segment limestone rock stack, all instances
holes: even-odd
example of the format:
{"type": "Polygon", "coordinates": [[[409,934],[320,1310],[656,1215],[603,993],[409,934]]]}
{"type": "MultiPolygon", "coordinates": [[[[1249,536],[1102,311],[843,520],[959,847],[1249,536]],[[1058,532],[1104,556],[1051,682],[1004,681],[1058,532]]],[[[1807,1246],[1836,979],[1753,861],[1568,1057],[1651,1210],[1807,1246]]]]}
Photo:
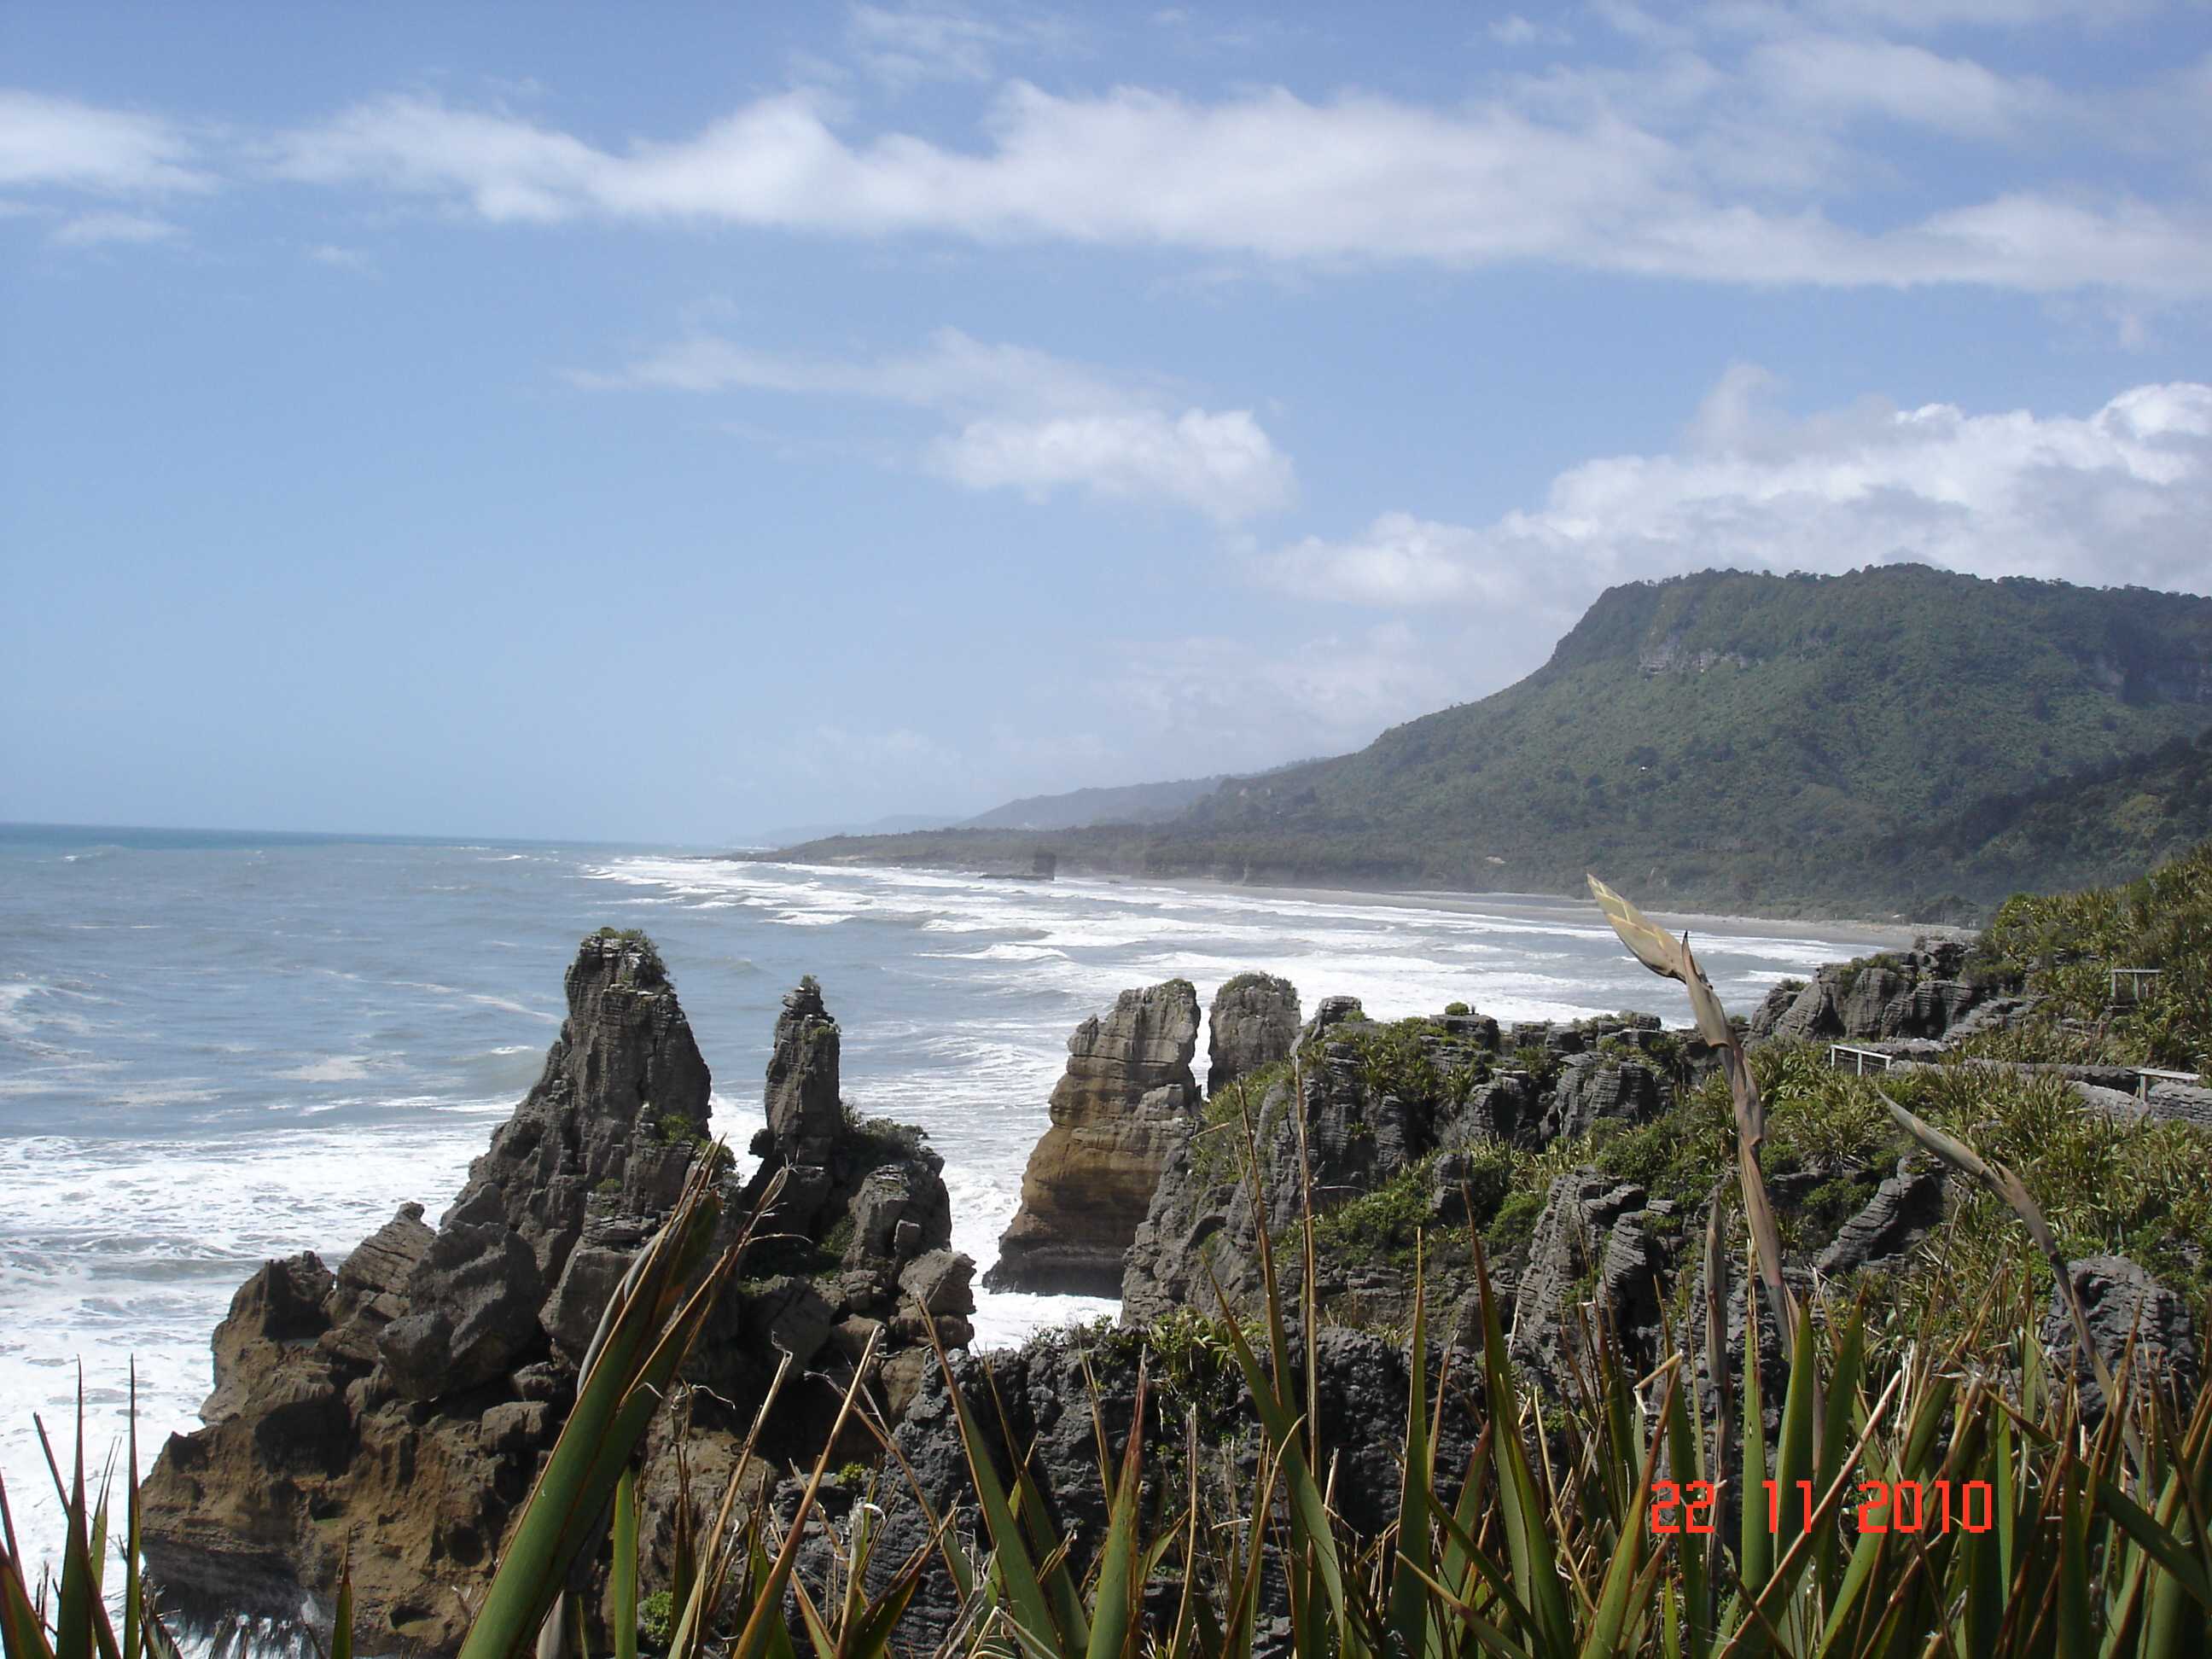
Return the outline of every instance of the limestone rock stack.
{"type": "Polygon", "coordinates": [[[1050,1098],[1051,1125],[1035,1149],[1024,1174],[1021,1207],[1000,1241],[1000,1258],[985,1280],[992,1288],[1110,1296],[1120,1292],[1124,1254],[1151,1203],[1165,1155],[1201,1102],[1191,1066],[1200,1024],[1195,988],[1181,979],[1122,993],[1109,1013],[1086,1019],[1069,1039],[1069,1061],[1050,1098]]]}
{"type": "MultiPolygon", "coordinates": [[[[498,1131],[434,1231],[410,1203],[332,1273],[312,1252],[265,1265],[240,1287],[214,1339],[214,1383],[198,1431],[169,1439],[142,1491],[146,1556],[184,1612],[290,1620],[331,1593],[349,1555],[360,1638],[373,1651],[452,1652],[459,1644],[513,1521],[574,1400],[576,1365],[612,1290],[672,1206],[695,1158],[708,1156],[709,1075],[659,957],[641,935],[605,933],[584,939],[566,976],[568,1015],[538,1081],[498,1131]]],[[[693,1474],[727,1465],[782,1350],[824,1395],[878,1325],[886,1351],[885,1395],[912,1397],[933,1336],[955,1347],[969,1340],[972,1261],[949,1250],[951,1213],[937,1159],[918,1131],[848,1115],[838,1092],[836,1030],[811,981],[793,993],[779,1023],[757,1186],[788,1170],[779,1223],[792,1236],[747,1259],[685,1374],[713,1388],[656,1425],[642,1480],[649,1540],[668,1536],[678,1433],[693,1474]]],[[[820,1442],[803,1386],[771,1429],[811,1455],[820,1442]]],[[[733,1170],[724,1178],[724,1224],[733,1238],[750,1208],[733,1170]]]]}
{"type": "Polygon", "coordinates": [[[1236,1081],[1290,1057],[1298,1041],[1301,1021],[1300,1004],[1296,987],[1286,978],[1255,972],[1237,975],[1219,988],[1208,1014],[1209,1066],[1206,1091],[1212,1097],[1236,1081]]]}

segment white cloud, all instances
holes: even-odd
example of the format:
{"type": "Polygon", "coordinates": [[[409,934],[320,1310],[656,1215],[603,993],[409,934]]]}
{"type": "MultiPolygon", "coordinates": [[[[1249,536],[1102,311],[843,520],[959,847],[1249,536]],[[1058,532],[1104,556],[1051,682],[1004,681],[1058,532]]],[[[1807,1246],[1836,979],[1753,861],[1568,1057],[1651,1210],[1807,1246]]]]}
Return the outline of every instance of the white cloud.
{"type": "Polygon", "coordinates": [[[1139,407],[1141,396],[1122,383],[1089,368],[1027,347],[981,343],[957,328],[936,330],[921,350],[865,358],[836,359],[765,352],[716,337],[699,336],[660,349],[617,374],[578,376],[590,386],[655,387],[702,392],[735,387],[781,392],[856,396],[951,411],[1012,410],[1053,412],[1139,407]]]}
{"type": "Polygon", "coordinates": [[[1364,532],[1347,540],[1334,542],[1310,536],[1262,559],[1259,567],[1268,581],[1299,596],[1389,607],[1485,602],[1510,603],[1523,597],[1526,582],[1519,571],[1487,561],[1484,532],[1467,526],[1425,520],[1395,510],[1380,514],[1364,532]]]}
{"type": "Polygon", "coordinates": [[[374,262],[363,250],[331,244],[319,244],[306,249],[307,257],[314,262],[335,268],[359,271],[368,271],[374,269],[374,262]]]}
{"type": "Polygon", "coordinates": [[[2212,386],[2186,382],[2132,387],[2086,416],[1969,413],[1948,404],[1903,410],[1873,398],[1844,410],[1794,419],[1773,407],[1770,379],[1744,365],[1726,374],[1692,422],[1678,453],[1594,459],[1556,477],[1543,505],[1476,527],[1428,523],[1394,512],[1343,542],[1307,538],[1261,560],[1264,580],[1304,596],[1380,606],[1539,603],[1572,611],[1607,584],[1716,567],[1834,572],[1905,558],[1984,575],[2023,574],[2087,583],[2212,592],[2212,386]]]}
{"type": "Polygon", "coordinates": [[[1066,488],[1109,499],[1152,499],[1179,503],[1226,523],[1288,505],[1296,496],[1295,470],[1249,410],[1181,407],[1168,387],[1120,379],[1030,348],[985,343],[949,327],[935,331],[920,351],[844,360],[769,353],[713,337],[696,337],[651,354],[620,374],[576,375],[580,383],[596,387],[642,387],[709,392],[732,388],[866,398],[929,410],[953,422],[922,453],[928,469],[970,489],[1012,489],[1038,499],[1066,488]]]}
{"type": "Polygon", "coordinates": [[[69,218],[54,230],[49,240],[60,246],[83,247],[118,244],[143,244],[173,240],[182,235],[181,227],[155,216],[118,211],[98,211],[69,218]]]}
{"type": "Polygon", "coordinates": [[[195,148],[176,126],[159,118],[19,89],[0,88],[0,187],[61,187],[112,195],[155,194],[208,189],[215,180],[196,165],[195,148]]]}
{"type": "Polygon", "coordinates": [[[1565,30],[1552,24],[1539,24],[1519,14],[1510,14],[1492,21],[1488,27],[1488,33],[1493,40],[1502,45],[1516,47],[1544,44],[1565,44],[1571,38],[1565,30]]]}
{"type": "MultiPolygon", "coordinates": [[[[2212,290],[2212,222],[2203,212],[2112,192],[2027,187],[1866,229],[1831,217],[1822,181],[1832,150],[1778,165],[1815,141],[1799,118],[1770,107],[1757,88],[1692,54],[1676,54],[1659,74],[1559,76],[1504,96],[1440,110],[1360,93],[1315,103],[1276,88],[1206,102],[1127,87],[1094,96],[1061,96],[1017,82],[995,102],[981,149],[954,149],[900,131],[848,141],[817,94],[796,91],[757,100],[687,138],[606,149],[549,126],[410,96],[366,105],[284,141],[278,167],[291,177],[416,192],[501,222],[581,217],[733,223],[836,234],[948,234],[989,241],[1037,237],[1307,262],[1420,260],[1463,266],[1530,260],[1724,283],[1898,286],[1964,282],[2050,293],[2093,284],[2179,296],[2212,290]]],[[[1972,65],[1918,53],[1917,85],[1859,99],[1892,115],[1988,129],[2033,106],[2033,89],[1982,76],[1972,65]],[[1970,83],[1980,90],[1947,113],[1943,88],[1970,83]]],[[[1850,90],[1814,57],[1783,55],[1771,72],[1826,87],[1832,103],[1850,90]]]]}
{"type": "Polygon", "coordinates": [[[1053,17],[986,17],[962,9],[923,7],[892,8],[860,3],[849,9],[845,32],[848,46],[871,75],[896,88],[930,81],[981,82],[992,77],[999,54],[1012,50],[1065,50],[1070,42],[1070,25],[1053,17]]]}
{"type": "Polygon", "coordinates": [[[1288,506],[1297,496],[1293,468],[1248,410],[1211,412],[1194,408],[1172,417],[1160,411],[1057,416],[1041,420],[988,419],[973,422],[933,447],[931,459],[937,470],[971,489],[1012,488],[1039,498],[1061,487],[1079,487],[1103,498],[1158,498],[1177,501],[1226,523],[1288,506]]]}
{"type": "Polygon", "coordinates": [[[1407,625],[1392,622],[1355,632],[1265,645],[1213,635],[1132,646],[1123,653],[1121,670],[1104,691],[1133,721],[1158,734],[1149,747],[1156,771],[1249,770],[1360,746],[1387,726],[1434,709],[1466,693],[1462,665],[1454,651],[1427,647],[1407,625]]]}
{"type": "Polygon", "coordinates": [[[1992,139],[2015,137],[2065,114],[2065,101],[2048,82],[2036,77],[2002,76],[1969,58],[1944,57],[1917,46],[1820,33],[1801,33],[1762,45],[1751,52],[1746,71],[1767,95],[1794,112],[1817,119],[1839,119],[1868,115],[1968,137],[1992,139]]]}

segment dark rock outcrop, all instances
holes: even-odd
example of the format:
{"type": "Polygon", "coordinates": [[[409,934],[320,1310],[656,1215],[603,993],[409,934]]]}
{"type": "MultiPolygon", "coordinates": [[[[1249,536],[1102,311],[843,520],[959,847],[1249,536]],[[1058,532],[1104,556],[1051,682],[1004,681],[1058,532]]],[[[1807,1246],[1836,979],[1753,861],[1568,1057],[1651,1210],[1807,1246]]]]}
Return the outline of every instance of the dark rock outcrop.
{"type": "Polygon", "coordinates": [[[767,1129],[780,1155],[793,1164],[823,1166],[842,1128],[843,1109],[839,1091],[841,1031],[826,1012],[818,985],[810,976],[786,998],[776,1024],[766,1087],[767,1129]]]}
{"type": "MultiPolygon", "coordinates": [[[[1079,1579],[1090,1568],[1107,1523],[1090,1383],[1097,1382],[1097,1423],[1116,1455],[1135,1425],[1146,1437],[1145,1507],[1179,1500],[1188,1473],[1182,1459],[1187,1413],[1195,1413],[1200,1444],[1207,1449],[1198,1477],[1234,1513],[1259,1468],[1261,1447],[1251,1400],[1225,1358],[1167,1382],[1156,1359],[1145,1421],[1135,1425],[1136,1340],[1093,1331],[1042,1334],[1018,1350],[955,1361],[951,1379],[933,1365],[896,1435],[900,1461],[914,1471],[926,1510],[902,1480],[880,1493],[884,1514],[871,1566],[871,1589],[880,1590],[914,1550],[930,1542],[933,1516],[957,1513],[962,1531],[973,1537],[975,1501],[950,1391],[959,1387],[1004,1480],[1021,1454],[1046,1504],[1054,1535],[1069,1539],[1069,1562],[1079,1579]]],[[[1370,1334],[1329,1327],[1317,1334],[1315,1419],[1337,1508],[1357,1535],[1374,1539],[1395,1519],[1410,1383],[1404,1347],[1370,1334]]],[[[934,1651],[957,1616],[957,1599],[943,1574],[927,1577],[901,1632],[904,1651],[934,1651]]],[[[1464,1468],[1480,1420],[1477,1411],[1446,1411],[1436,1457],[1448,1494],[1455,1489],[1449,1472],[1464,1468]]],[[[1480,1403],[1479,1365],[1464,1353],[1450,1367],[1456,1396],[1480,1403]]],[[[1263,1618],[1275,1623],[1282,1610],[1280,1579],[1272,1577],[1263,1591],[1263,1618]]],[[[1288,1655],[1287,1627],[1279,1627],[1261,1650],[1288,1655]]]]}
{"type": "MultiPolygon", "coordinates": [[[[709,1156],[709,1077],[658,955],[640,935],[600,934],[584,940],[566,978],[568,1015],[539,1080],[498,1131],[434,1232],[410,1203],[331,1273],[311,1254],[264,1266],[240,1290],[214,1340],[216,1384],[198,1431],[170,1438],[142,1490],[149,1563],[188,1611],[289,1620],[331,1589],[349,1553],[360,1636],[382,1650],[449,1651],[459,1644],[512,1520],[573,1401],[576,1364],[616,1285],[674,1200],[694,1158],[709,1156]]],[[[851,1357],[828,1351],[832,1332],[853,1319],[878,1326],[911,1393],[927,1340],[967,1341],[971,1261],[950,1251],[950,1208],[936,1157],[916,1130],[854,1118],[838,1096],[836,1030],[810,982],[787,1004],[766,1087],[770,1119],[753,1194],[780,1168],[792,1176],[778,1223],[795,1236],[763,1249],[718,1307],[685,1374],[714,1388],[656,1422],[641,1479],[648,1536],[667,1555],[678,1443],[695,1478],[728,1466],[780,1352],[833,1375],[792,1391],[771,1425],[771,1444],[818,1449],[823,1407],[851,1357]]],[[[725,1236],[733,1240],[750,1207],[733,1171],[723,1176],[725,1236]]]]}
{"type": "Polygon", "coordinates": [[[1585,1134],[1600,1119],[1615,1119],[1634,1123],[1647,1121],[1673,1106],[1673,1091],[1666,1077],[1657,1069],[1638,1060],[1587,1052],[1571,1056],[1563,1063],[1552,1103],[1542,1121],[1541,1139],[1546,1141],[1585,1134]]]}
{"type": "Polygon", "coordinates": [[[1068,1066],[1050,1097],[1051,1125],[1033,1152],[1024,1175],[1021,1206],[1000,1241],[1000,1257],[985,1279],[992,1288],[1110,1295],[1121,1285],[1123,1257],[1152,1199],[1165,1157],[1201,1101],[1191,1068],[1200,1018],[1196,994],[1188,981],[1175,980],[1140,990],[1124,991],[1107,1014],[1085,1020],[1070,1038],[1068,1066]]]}
{"type": "Polygon", "coordinates": [[[1212,1097],[1238,1079],[1290,1058],[1299,1039],[1301,1015],[1297,988],[1285,978],[1254,972],[1241,974],[1226,981],[1217,993],[1208,1014],[1209,1059],[1206,1092],[1212,1097]]]}
{"type": "Polygon", "coordinates": [[[1601,1309],[1605,1323],[1634,1349],[1639,1367],[1656,1359],[1649,1329],[1657,1325],[1661,1273],[1672,1265],[1673,1249],[1659,1242],[1652,1218],[1673,1217],[1674,1206],[1664,1200],[1648,1205],[1644,1188],[1585,1167],[1555,1179],[1528,1249],[1527,1262],[1517,1282],[1510,1342],[1515,1352],[1549,1377],[1563,1377],[1571,1311],[1577,1302],[1593,1301],[1601,1309]]]}
{"type": "MultiPolygon", "coordinates": [[[[1437,1225],[1427,1267],[1430,1303],[1441,1310],[1466,1301],[1473,1285],[1464,1241],[1466,1170],[1455,1159],[1498,1140],[1534,1139],[1545,1099],[1534,1078],[1504,1051],[1497,1021],[1471,1013],[1390,1024],[1369,1020],[1349,999],[1327,999],[1306,1030],[1296,1068],[1274,1079],[1253,1109],[1261,1172],[1257,1194],[1243,1176],[1242,1114],[1211,1127],[1187,1122],[1170,1151],[1145,1220],[1130,1244],[1121,1285],[1124,1321],[1142,1326],[1186,1304],[1212,1311],[1216,1285],[1233,1306],[1249,1310],[1260,1295],[1259,1231],[1283,1238],[1296,1230],[1306,1193],[1321,1218],[1373,1197],[1390,1218],[1354,1210],[1328,1228],[1316,1290],[1334,1317],[1401,1323],[1412,1303],[1411,1237],[1402,1220],[1419,1211],[1437,1225]]],[[[1293,1286],[1299,1270],[1287,1252],[1277,1266],[1293,1286]]]]}
{"type": "Polygon", "coordinates": [[[1364,1020],[1366,1017],[1360,1000],[1356,997],[1337,995],[1322,998],[1311,1019],[1300,1034],[1300,1042],[1309,1041],[1334,1027],[1346,1021],[1364,1020]]]}
{"type": "Polygon", "coordinates": [[[1909,951],[1823,966],[1811,981],[1786,981],[1776,986],[1750,1018],[1748,1030],[1753,1037],[1771,1036],[1811,1042],[1942,1037],[1993,996],[1990,988],[1963,976],[1967,946],[1955,939],[1923,938],[1909,951]]]}
{"type": "Polygon", "coordinates": [[[1881,1267],[1899,1258],[1942,1220],[1945,1185],[1940,1175],[1911,1156],[1900,1162],[1895,1172],[1882,1181],[1864,1206],[1850,1217],[1817,1258],[1816,1266],[1820,1273],[1836,1278],[1864,1268],[1881,1267]]]}
{"type": "MultiPolygon", "coordinates": [[[[2135,1351],[2130,1370],[2136,1386],[2174,1386],[2185,1402],[2195,1389],[2199,1360],[2194,1322],[2184,1300],[2128,1257],[2108,1254],[2070,1261],[2069,1274],[2083,1305],[2091,1340],[2107,1368],[2117,1376],[2131,1340],[2135,1351]]],[[[2070,1369],[2081,1397],[2085,1419],[2094,1422],[2105,1415],[2104,1395],[2057,1287],[2054,1286],[2041,1326],[2041,1340],[2063,1374],[2070,1369]]]]}

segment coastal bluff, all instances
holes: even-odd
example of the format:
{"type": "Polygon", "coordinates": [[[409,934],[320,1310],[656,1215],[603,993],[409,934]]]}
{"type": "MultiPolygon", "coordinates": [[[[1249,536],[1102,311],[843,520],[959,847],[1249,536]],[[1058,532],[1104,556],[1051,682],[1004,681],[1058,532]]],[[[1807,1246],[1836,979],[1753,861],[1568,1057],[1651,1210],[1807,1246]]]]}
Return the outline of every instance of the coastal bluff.
{"type": "Polygon", "coordinates": [[[685,1369],[678,1405],[654,1426],[640,1476],[649,1583],[665,1581],[685,1483],[720,1486],[784,1353],[805,1381],[781,1396],[763,1435],[756,1490],[783,1454],[813,1455],[853,1363],[872,1334],[880,1343],[879,1401],[891,1422],[913,1399],[938,1341],[957,1349],[970,1338],[972,1261],[952,1251],[941,1162],[919,1130],[854,1114],[840,1095],[838,1029],[811,979],[787,996],[764,1091],[769,1124],[751,1144],[749,1175],[712,1138],[711,1079],[665,967],[644,936],[607,930],[583,939],[565,975],[567,1015],[538,1081],[498,1130],[436,1227],[410,1202],[333,1270],[311,1252],[266,1263],[240,1286],[212,1340],[214,1377],[199,1430],[169,1438],[140,1492],[149,1566],[189,1620],[326,1618],[343,1563],[350,1559],[358,1639],[371,1651],[457,1650],[518,1511],[574,1402],[577,1366],[611,1292],[674,1202],[694,1162],[711,1159],[722,1188],[724,1242],[732,1242],[773,1176],[785,1176],[770,1241],[753,1247],[685,1369]]]}
{"type": "Polygon", "coordinates": [[[1199,1109],[1202,1097],[1192,1070],[1200,1019],[1198,995],[1188,981],[1178,979],[1121,994],[1110,1011],[1085,1019],[1069,1038],[1067,1066],[1050,1095],[1050,1124],[1024,1170],[1019,1210],[1000,1239],[1000,1256],[984,1280],[990,1289],[1110,1296],[1119,1290],[1121,1258],[1148,1204],[1176,1125],[1199,1109]]]}
{"type": "MultiPolygon", "coordinates": [[[[1151,1206],[1166,1158],[1204,1100],[1192,1071],[1199,1022],[1198,994],[1189,981],[1179,979],[1121,993],[1110,1010],[1085,1020],[1068,1039],[1069,1061],[1050,1098],[1051,1124],[1024,1168],[1020,1208],[1000,1241],[1000,1257],[985,1278],[990,1289],[1109,1296],[1121,1294],[1124,1257],[1151,1206]]],[[[1217,1095],[1236,1079],[1287,1059],[1299,1037],[1298,993],[1287,979],[1246,971],[1223,984],[1208,1011],[1209,1067],[1206,1094],[1217,1095]]]]}

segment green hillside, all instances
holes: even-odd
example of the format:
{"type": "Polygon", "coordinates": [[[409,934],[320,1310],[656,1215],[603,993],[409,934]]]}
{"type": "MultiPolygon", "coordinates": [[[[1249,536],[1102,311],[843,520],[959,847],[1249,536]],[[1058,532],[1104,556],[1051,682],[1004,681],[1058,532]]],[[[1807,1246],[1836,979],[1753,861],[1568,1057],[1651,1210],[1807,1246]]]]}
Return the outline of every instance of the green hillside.
{"type": "Polygon", "coordinates": [[[1917,856],[1931,869],[1944,868],[1950,886],[1962,892],[1997,893],[2027,885],[2039,890],[2109,884],[2122,872],[2148,869],[2181,854],[2212,834],[2212,726],[2197,735],[2023,792],[1985,799],[1924,836],[1905,830],[1892,837],[1895,857],[1917,856]],[[2033,872],[2025,883],[2016,872],[2033,872]]]}
{"type": "Polygon", "coordinates": [[[1211,777],[1117,787],[1093,787],[1057,794],[1022,798],[964,821],[958,829],[1062,830],[1105,823],[1128,824],[1152,823],[1174,818],[1226,780],[1218,775],[1211,777]]]}
{"type": "MultiPolygon", "coordinates": [[[[1502,692],[1394,727],[1359,752],[1228,782],[1167,824],[1073,831],[1042,841],[1076,861],[1154,874],[1517,890],[1574,890],[1586,869],[1616,872],[1655,902],[1770,909],[1965,910],[2020,888],[2119,878],[2142,868],[2149,854],[2210,834],[2195,738],[2212,725],[2212,599],[2015,579],[1991,581],[1910,565],[1829,577],[1712,573],[1608,590],[1534,674],[1502,692]],[[2084,811],[2118,815],[2133,829],[2079,822],[2084,811]],[[2133,763],[2161,749],[2166,757],[2143,772],[2133,763]]],[[[1000,852],[986,839],[925,836],[810,848],[815,855],[964,860],[1000,852]]]]}

